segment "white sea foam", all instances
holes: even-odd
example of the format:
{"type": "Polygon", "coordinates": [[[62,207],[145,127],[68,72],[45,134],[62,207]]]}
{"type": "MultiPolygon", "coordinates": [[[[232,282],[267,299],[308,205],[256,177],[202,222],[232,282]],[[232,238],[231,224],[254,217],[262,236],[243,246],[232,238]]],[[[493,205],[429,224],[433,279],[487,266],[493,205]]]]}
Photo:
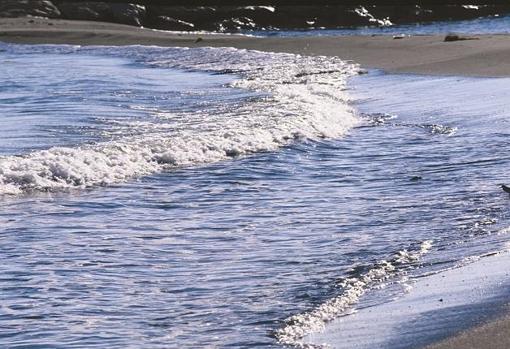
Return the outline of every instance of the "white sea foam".
{"type": "Polygon", "coordinates": [[[121,182],[148,174],[164,171],[177,166],[187,166],[218,161],[237,156],[263,151],[273,151],[299,138],[315,139],[325,137],[340,137],[359,122],[346,101],[347,95],[343,92],[347,77],[355,73],[358,67],[335,58],[321,57],[305,57],[289,54],[276,54],[225,48],[202,48],[198,49],[145,47],[137,46],[126,48],[59,46],[20,47],[16,50],[72,53],[103,54],[128,57],[149,65],[189,70],[236,74],[240,78],[232,83],[232,87],[261,92],[260,98],[205,112],[172,114],[153,111],[154,116],[161,118],[172,118],[172,126],[143,122],[135,125],[130,120],[123,127],[137,127],[137,131],[110,141],[74,147],[59,147],[17,156],[0,156],[0,194],[17,194],[28,191],[39,190],[50,191],[71,188],[82,188],[121,182]]]}
{"type": "Polygon", "coordinates": [[[340,286],[343,288],[342,294],[334,298],[328,300],[317,307],[307,312],[295,315],[287,319],[284,327],[276,331],[276,338],[280,344],[303,348],[319,348],[322,346],[302,342],[304,336],[322,331],[327,323],[340,315],[345,314],[353,304],[357,303],[362,295],[366,293],[369,289],[381,284],[386,280],[393,276],[398,269],[409,265],[416,262],[432,248],[432,241],[428,240],[421,243],[418,249],[414,251],[404,250],[397,253],[388,261],[384,260],[380,262],[375,266],[359,277],[346,279],[340,286]]]}

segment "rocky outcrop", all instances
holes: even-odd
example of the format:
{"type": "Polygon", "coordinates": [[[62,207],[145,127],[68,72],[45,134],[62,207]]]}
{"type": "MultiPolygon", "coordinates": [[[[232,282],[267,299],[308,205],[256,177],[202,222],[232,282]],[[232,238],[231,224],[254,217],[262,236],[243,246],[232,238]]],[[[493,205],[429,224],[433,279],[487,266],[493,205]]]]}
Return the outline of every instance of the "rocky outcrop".
{"type": "Polygon", "coordinates": [[[191,7],[179,6],[141,5],[133,3],[91,1],[43,0],[0,0],[0,16],[7,17],[30,16],[111,22],[167,30],[191,31],[198,30],[229,32],[248,30],[286,30],[320,28],[333,28],[367,26],[387,26],[385,25],[436,21],[469,19],[500,14],[510,13],[510,5],[487,5],[481,6],[459,5],[437,5],[422,7],[415,5],[381,6],[248,6],[191,7]]]}
{"type": "Polygon", "coordinates": [[[216,16],[216,9],[211,7],[193,7],[193,8],[177,6],[161,6],[149,5],[147,8],[147,14],[145,26],[158,29],[169,30],[182,30],[186,31],[193,30],[214,30],[214,27],[209,25],[210,19],[216,16]],[[203,20],[206,18],[210,18],[207,20],[203,20]]]}
{"type": "Polygon", "coordinates": [[[38,16],[52,18],[61,18],[61,13],[57,7],[50,1],[44,0],[2,0],[0,3],[0,17],[9,17],[34,16],[38,16]]]}
{"type": "Polygon", "coordinates": [[[62,18],[67,19],[101,21],[112,22],[138,26],[143,25],[146,13],[145,6],[136,4],[126,3],[87,2],[72,2],[64,1],[62,2],[55,2],[62,14],[62,18]]]}
{"type": "Polygon", "coordinates": [[[113,22],[113,14],[110,5],[106,3],[102,2],[72,2],[64,1],[62,2],[56,2],[56,3],[62,14],[62,18],[66,19],[79,20],[100,21],[113,22]]]}

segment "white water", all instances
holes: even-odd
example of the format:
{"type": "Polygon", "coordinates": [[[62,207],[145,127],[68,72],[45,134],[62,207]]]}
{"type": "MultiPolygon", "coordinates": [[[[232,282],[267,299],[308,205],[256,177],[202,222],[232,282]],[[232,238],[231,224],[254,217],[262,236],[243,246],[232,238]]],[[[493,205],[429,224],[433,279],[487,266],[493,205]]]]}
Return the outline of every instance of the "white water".
{"type": "MultiPolygon", "coordinates": [[[[0,158],[0,194],[18,194],[28,191],[50,191],[113,184],[179,166],[188,166],[219,161],[233,157],[264,151],[273,151],[299,138],[313,139],[342,136],[358,122],[347,102],[348,97],[343,91],[347,78],[357,71],[357,66],[339,60],[322,57],[304,57],[288,54],[275,54],[223,48],[187,49],[171,49],[133,47],[123,50],[121,56],[135,57],[137,62],[152,66],[221,73],[233,73],[240,77],[229,85],[233,88],[259,92],[258,96],[247,103],[228,105],[222,110],[199,112],[177,112],[165,113],[153,111],[157,117],[168,122],[163,126],[159,123],[135,125],[136,129],[143,131],[134,136],[122,137],[89,145],[80,145],[69,147],[55,147],[18,156],[5,156],[0,158]]],[[[101,47],[97,48],[59,47],[44,46],[39,49],[51,52],[66,50],[70,53],[95,53],[119,56],[119,49],[101,47]]],[[[132,128],[132,121],[126,125],[132,128]]]]}

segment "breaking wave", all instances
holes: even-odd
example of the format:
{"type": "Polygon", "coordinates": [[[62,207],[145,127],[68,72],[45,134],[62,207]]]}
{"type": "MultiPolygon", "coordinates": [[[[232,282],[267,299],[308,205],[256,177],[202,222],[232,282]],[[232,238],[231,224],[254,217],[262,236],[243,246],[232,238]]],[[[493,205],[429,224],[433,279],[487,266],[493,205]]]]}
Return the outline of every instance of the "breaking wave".
{"type": "Polygon", "coordinates": [[[70,147],[56,147],[21,155],[0,157],[0,194],[18,194],[29,191],[50,191],[112,184],[177,167],[209,163],[243,155],[266,151],[273,151],[298,139],[314,139],[326,137],[340,137],[357,124],[358,120],[349,106],[344,88],[347,78],[357,72],[359,66],[329,57],[307,57],[289,54],[266,53],[228,48],[166,48],[135,46],[123,48],[101,47],[53,46],[9,46],[8,49],[21,53],[45,53],[111,55],[129,58],[146,65],[192,71],[202,71],[219,74],[234,74],[239,78],[230,84],[231,88],[258,92],[257,97],[205,111],[165,113],[156,110],[152,113],[162,120],[170,120],[172,124],[144,123],[143,132],[93,144],[70,147]]]}

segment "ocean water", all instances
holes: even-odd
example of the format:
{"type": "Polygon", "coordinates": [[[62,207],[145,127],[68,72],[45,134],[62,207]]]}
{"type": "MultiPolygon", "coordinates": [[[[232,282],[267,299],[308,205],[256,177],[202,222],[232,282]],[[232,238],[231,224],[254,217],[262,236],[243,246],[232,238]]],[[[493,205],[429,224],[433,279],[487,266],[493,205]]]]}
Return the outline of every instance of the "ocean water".
{"type": "Polygon", "coordinates": [[[471,34],[508,34],[510,31],[510,16],[504,14],[492,17],[483,17],[469,20],[447,21],[441,21],[395,25],[374,26],[353,28],[325,29],[312,27],[308,29],[287,31],[288,30],[274,31],[247,31],[247,33],[263,36],[280,36],[284,37],[301,36],[324,36],[347,35],[444,35],[448,33],[471,34]]]}
{"type": "MultiPolygon", "coordinates": [[[[314,345],[313,334],[328,333],[328,324],[339,318],[356,323],[356,317],[347,314],[363,309],[381,309],[419,285],[412,282],[508,248],[508,197],[497,186],[506,180],[509,167],[507,121],[510,80],[388,75],[376,72],[358,76],[358,66],[333,58],[276,54],[222,48],[184,49],[134,46],[121,48],[103,47],[1,45],[0,200],[0,347],[5,348],[267,348],[314,345]]],[[[434,335],[411,341],[420,324],[410,324],[392,335],[408,334],[413,347],[441,337],[452,328],[437,325],[434,335]]],[[[369,329],[335,336],[332,346],[356,342],[371,347],[369,329]]],[[[392,347],[390,337],[377,347],[392,347]]]]}

